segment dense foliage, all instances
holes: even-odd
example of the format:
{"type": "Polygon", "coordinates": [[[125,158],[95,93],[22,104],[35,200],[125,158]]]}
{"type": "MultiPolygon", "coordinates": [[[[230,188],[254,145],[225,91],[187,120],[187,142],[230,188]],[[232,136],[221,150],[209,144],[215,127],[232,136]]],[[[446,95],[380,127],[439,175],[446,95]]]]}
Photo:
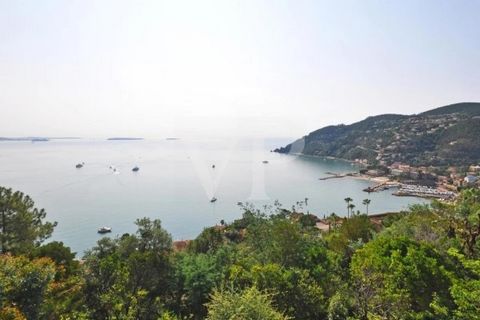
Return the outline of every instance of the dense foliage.
{"type": "Polygon", "coordinates": [[[45,223],[42,221],[46,215],[45,211],[35,208],[33,200],[29,197],[18,191],[15,192],[11,189],[0,187],[0,249],[2,253],[10,252],[17,253],[27,253],[44,240],[50,236],[56,223],[45,223]]]}
{"type": "Polygon", "coordinates": [[[135,234],[125,234],[115,239],[104,237],[78,262],[68,247],[59,242],[42,243],[49,234],[53,225],[42,221],[45,216],[44,211],[35,209],[29,197],[2,189],[0,196],[1,211],[10,219],[2,233],[3,253],[0,257],[0,319],[211,319],[233,319],[237,320],[260,319],[441,319],[480,319],[480,190],[465,190],[454,203],[435,202],[430,205],[414,206],[407,212],[389,216],[381,225],[372,222],[368,216],[354,213],[346,220],[333,215],[326,220],[330,223],[328,232],[316,229],[314,216],[300,213],[298,209],[285,210],[279,204],[260,210],[250,206],[243,207],[243,218],[207,228],[183,250],[174,250],[171,237],[163,228],[159,220],[141,219],[136,221],[138,229],[135,234]],[[31,229],[27,237],[15,224],[31,229]]]}

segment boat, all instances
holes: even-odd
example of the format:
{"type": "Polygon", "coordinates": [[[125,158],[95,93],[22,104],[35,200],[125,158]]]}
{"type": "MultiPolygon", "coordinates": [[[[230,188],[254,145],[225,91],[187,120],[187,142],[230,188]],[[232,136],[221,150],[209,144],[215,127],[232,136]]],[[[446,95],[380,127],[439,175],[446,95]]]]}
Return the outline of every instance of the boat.
{"type": "Polygon", "coordinates": [[[103,234],[108,233],[112,231],[112,228],[110,227],[102,227],[98,229],[97,232],[101,234],[103,234]]]}
{"type": "Polygon", "coordinates": [[[214,197],[209,201],[212,203],[216,202],[217,200],[218,199],[214,197]]]}
{"type": "Polygon", "coordinates": [[[137,166],[136,166],[131,170],[134,172],[138,172],[139,171],[139,167],[137,166]]]}
{"type": "Polygon", "coordinates": [[[213,163],[212,168],[215,169],[215,165],[213,163]]]}
{"type": "Polygon", "coordinates": [[[79,169],[83,167],[85,165],[82,163],[80,163],[76,165],[76,168],[79,169]]]}
{"type": "Polygon", "coordinates": [[[265,160],[263,161],[262,162],[262,163],[267,164],[270,162],[266,160],[265,160]]]}

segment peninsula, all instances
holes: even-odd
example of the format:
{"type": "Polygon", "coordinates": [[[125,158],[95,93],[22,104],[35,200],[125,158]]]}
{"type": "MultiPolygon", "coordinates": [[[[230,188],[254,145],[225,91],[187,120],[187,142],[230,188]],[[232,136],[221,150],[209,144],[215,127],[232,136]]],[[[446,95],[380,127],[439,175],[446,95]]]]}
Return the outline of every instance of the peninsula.
{"type": "MultiPolygon", "coordinates": [[[[480,136],[480,103],[469,102],[449,105],[418,114],[412,115],[388,114],[369,117],[359,122],[347,125],[328,126],[315,131],[283,147],[277,148],[274,152],[285,154],[297,154],[330,158],[338,158],[355,162],[362,165],[358,175],[365,178],[383,178],[383,183],[394,183],[401,188],[395,195],[409,195],[431,197],[452,197],[451,192],[455,192],[465,187],[480,186],[480,144],[478,140],[480,136]]],[[[384,188],[372,188],[376,190],[384,188]]]]}

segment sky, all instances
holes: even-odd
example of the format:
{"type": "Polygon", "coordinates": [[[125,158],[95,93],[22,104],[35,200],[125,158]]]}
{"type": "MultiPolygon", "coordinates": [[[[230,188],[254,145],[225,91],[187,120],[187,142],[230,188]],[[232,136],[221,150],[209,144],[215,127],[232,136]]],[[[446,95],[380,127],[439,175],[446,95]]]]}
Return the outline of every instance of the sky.
{"type": "Polygon", "coordinates": [[[456,102],[480,100],[480,0],[360,1],[268,1],[254,0],[232,1],[160,1],[80,0],[76,1],[0,0],[0,136],[71,136],[94,137],[125,136],[157,137],[194,135],[217,136],[237,135],[267,137],[298,137],[326,125],[356,122],[368,116],[385,113],[412,114],[456,102]]]}

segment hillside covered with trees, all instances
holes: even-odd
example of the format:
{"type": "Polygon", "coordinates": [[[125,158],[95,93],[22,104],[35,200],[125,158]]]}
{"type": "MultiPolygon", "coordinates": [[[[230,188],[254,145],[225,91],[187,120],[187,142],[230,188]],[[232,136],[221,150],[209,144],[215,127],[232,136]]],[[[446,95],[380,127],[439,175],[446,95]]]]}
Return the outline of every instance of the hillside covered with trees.
{"type": "Polygon", "coordinates": [[[285,210],[280,204],[259,209],[246,205],[241,219],[207,228],[183,250],[175,250],[169,233],[163,229],[160,221],[146,218],[136,221],[137,232],[115,238],[104,237],[79,261],[65,244],[58,242],[44,243],[56,224],[45,222],[45,212],[36,208],[29,197],[9,189],[0,188],[0,225],[1,235],[0,276],[0,319],[206,319],[215,320],[280,319],[480,319],[480,190],[466,189],[455,202],[412,207],[409,211],[392,215],[380,225],[374,224],[365,214],[355,214],[341,223],[335,215],[330,216],[329,231],[320,231],[315,225],[315,216],[301,213],[301,207],[285,210]]]}
{"type": "Polygon", "coordinates": [[[414,115],[406,115],[388,114],[369,117],[362,121],[349,125],[328,126],[310,133],[306,136],[284,147],[274,150],[280,153],[298,153],[326,157],[330,156],[349,160],[366,159],[371,164],[382,164],[389,165],[396,161],[416,166],[427,166],[468,165],[480,162],[480,146],[477,141],[480,134],[480,103],[458,103],[414,115]]]}

